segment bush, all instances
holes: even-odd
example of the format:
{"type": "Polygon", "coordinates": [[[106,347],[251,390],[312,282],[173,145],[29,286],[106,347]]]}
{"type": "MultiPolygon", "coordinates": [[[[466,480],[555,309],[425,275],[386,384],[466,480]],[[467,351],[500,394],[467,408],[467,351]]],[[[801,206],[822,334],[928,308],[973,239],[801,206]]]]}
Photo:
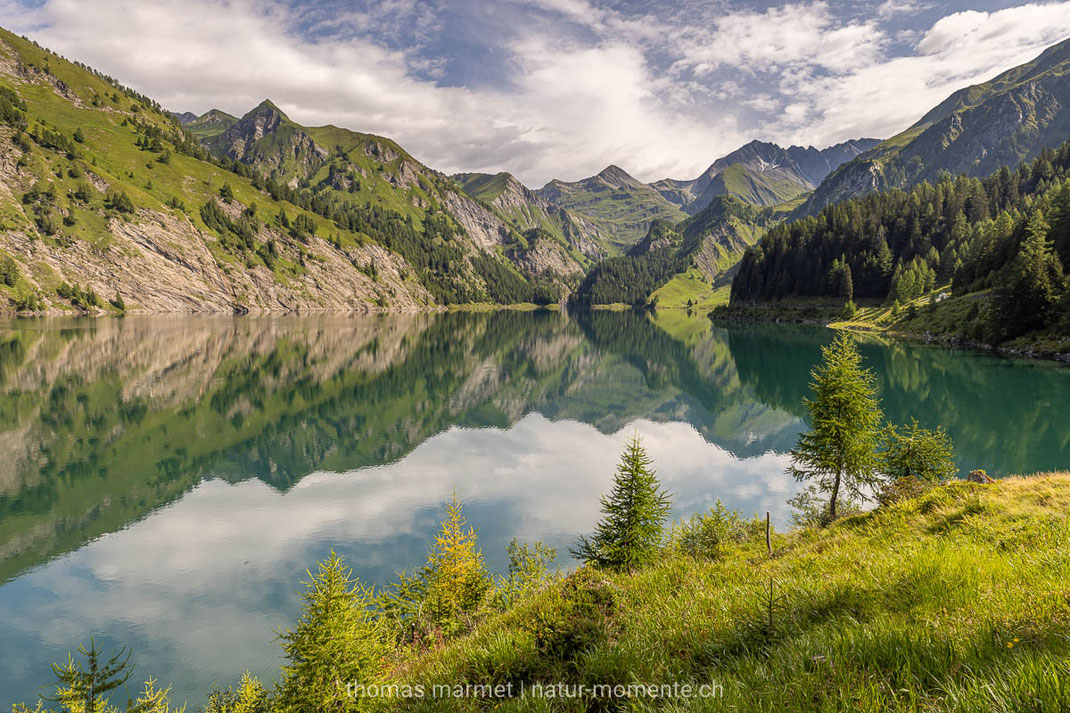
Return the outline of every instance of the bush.
{"type": "Polygon", "coordinates": [[[19,271],[17,263],[9,255],[0,256],[0,284],[13,287],[19,279],[19,271]]]}
{"type": "Polygon", "coordinates": [[[880,505],[885,506],[904,500],[914,498],[922,495],[933,487],[933,483],[919,479],[915,476],[909,475],[883,483],[878,492],[876,498],[880,505]]]}
{"type": "Polygon", "coordinates": [[[561,661],[570,661],[583,651],[605,640],[618,609],[618,599],[616,587],[594,569],[584,568],[569,575],[561,586],[546,597],[538,600],[523,625],[533,635],[536,646],[540,653],[550,658],[561,661]]]}
{"type": "Polygon", "coordinates": [[[509,562],[508,576],[499,582],[494,597],[496,606],[501,609],[506,609],[534,590],[549,577],[549,568],[556,559],[556,548],[548,546],[541,542],[523,543],[514,537],[507,547],[509,562]]]}
{"type": "Polygon", "coordinates": [[[746,520],[740,512],[728,509],[719,500],[709,512],[696,514],[676,526],[670,536],[670,547],[678,553],[698,558],[718,559],[724,556],[730,545],[744,542],[761,535],[764,531],[765,522],[757,518],[746,520]]]}
{"type": "Polygon", "coordinates": [[[110,209],[115,210],[121,213],[133,213],[135,210],[135,206],[127,194],[123,191],[112,191],[108,193],[105,202],[105,206],[110,209]]]}
{"type": "Polygon", "coordinates": [[[910,477],[929,482],[937,482],[952,478],[957,471],[953,458],[952,442],[940,426],[933,430],[920,428],[915,418],[911,420],[911,424],[901,429],[889,425],[882,434],[882,452],[880,458],[881,473],[886,477],[893,480],[910,477]]]}

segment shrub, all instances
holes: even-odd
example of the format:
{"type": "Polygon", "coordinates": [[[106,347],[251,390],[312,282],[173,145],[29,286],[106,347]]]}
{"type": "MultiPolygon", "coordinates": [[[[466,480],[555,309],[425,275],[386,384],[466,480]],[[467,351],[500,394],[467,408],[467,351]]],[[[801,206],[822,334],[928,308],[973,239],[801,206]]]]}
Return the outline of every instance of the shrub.
{"type": "Polygon", "coordinates": [[[19,279],[19,269],[17,264],[11,256],[4,255],[0,257],[0,284],[13,287],[19,279]]]}
{"type": "Polygon", "coordinates": [[[115,210],[121,213],[133,213],[135,210],[135,206],[129,197],[125,192],[121,191],[112,191],[108,193],[105,202],[105,206],[110,209],[115,210]]]}
{"type": "Polygon", "coordinates": [[[881,473],[892,480],[907,477],[913,477],[923,481],[934,482],[950,479],[957,471],[953,458],[953,450],[951,440],[939,425],[935,430],[921,429],[913,418],[910,425],[900,429],[894,426],[888,426],[882,435],[883,446],[880,461],[881,473]]]}
{"type": "Polygon", "coordinates": [[[933,487],[933,482],[920,479],[912,475],[908,475],[883,483],[876,496],[878,503],[883,506],[890,505],[900,501],[917,497],[923,494],[933,487]]]}
{"type": "Polygon", "coordinates": [[[547,657],[561,661],[573,660],[583,651],[605,640],[618,610],[618,599],[616,587],[595,570],[584,568],[569,575],[560,587],[544,598],[540,597],[535,603],[524,624],[525,628],[532,634],[539,652],[547,657]]]}
{"type": "Polygon", "coordinates": [[[747,541],[764,532],[765,523],[757,518],[746,520],[740,512],[728,509],[719,500],[709,512],[695,514],[675,527],[670,537],[670,546],[676,552],[698,558],[717,559],[723,557],[730,545],[747,541]]]}

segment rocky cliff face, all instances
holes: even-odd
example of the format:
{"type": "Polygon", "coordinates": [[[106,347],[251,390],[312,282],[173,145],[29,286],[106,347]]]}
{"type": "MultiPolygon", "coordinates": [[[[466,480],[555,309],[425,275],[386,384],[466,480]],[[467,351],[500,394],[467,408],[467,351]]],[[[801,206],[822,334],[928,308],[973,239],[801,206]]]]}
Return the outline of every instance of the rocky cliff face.
{"type": "Polygon", "coordinates": [[[214,154],[259,167],[267,173],[281,171],[296,171],[304,176],[310,175],[324,164],[329,154],[327,150],[316,143],[312,136],[291,121],[268,99],[259,105],[221,133],[205,140],[205,144],[214,154]]]}
{"type": "Polygon", "coordinates": [[[753,141],[714,162],[702,175],[691,180],[664,179],[652,184],[664,197],[693,216],[708,206],[716,196],[732,195],[754,205],[769,206],[788,201],[813,189],[835,168],[878,143],[877,139],[857,139],[819,150],[813,147],[792,146],[786,149],[772,143],[753,141]]]}

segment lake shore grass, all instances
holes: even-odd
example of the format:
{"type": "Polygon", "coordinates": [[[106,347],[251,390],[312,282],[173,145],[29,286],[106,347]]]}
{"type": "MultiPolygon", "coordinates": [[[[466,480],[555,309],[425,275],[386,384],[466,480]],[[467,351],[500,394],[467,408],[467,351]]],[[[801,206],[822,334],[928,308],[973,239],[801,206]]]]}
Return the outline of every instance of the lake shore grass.
{"type": "Polygon", "coordinates": [[[483,623],[465,637],[401,665],[395,680],[413,686],[470,684],[511,685],[515,697],[397,698],[379,702],[383,710],[466,710],[536,711],[557,710],[923,711],[1056,711],[1070,708],[1070,472],[1006,478],[988,486],[960,481],[937,486],[923,494],[840,520],[825,529],[807,528],[773,536],[769,555],[763,532],[711,559],[669,554],[648,569],[626,574],[583,569],[548,584],[514,608],[483,623]],[[548,698],[531,694],[533,683],[576,685],[610,684],[718,684],[720,695],[675,699],[548,698]],[[522,684],[530,695],[516,697],[522,684]]]}
{"type": "Polygon", "coordinates": [[[951,346],[997,352],[1008,355],[1070,361],[1070,338],[1051,329],[1039,330],[1011,340],[994,344],[986,340],[984,325],[985,304],[990,296],[986,292],[949,297],[946,286],[900,306],[898,310],[881,302],[859,302],[853,315],[846,315],[842,301],[823,298],[803,298],[771,303],[722,305],[712,310],[708,315],[715,320],[749,322],[785,322],[826,325],[831,328],[882,334],[912,341],[945,344],[951,346]]]}

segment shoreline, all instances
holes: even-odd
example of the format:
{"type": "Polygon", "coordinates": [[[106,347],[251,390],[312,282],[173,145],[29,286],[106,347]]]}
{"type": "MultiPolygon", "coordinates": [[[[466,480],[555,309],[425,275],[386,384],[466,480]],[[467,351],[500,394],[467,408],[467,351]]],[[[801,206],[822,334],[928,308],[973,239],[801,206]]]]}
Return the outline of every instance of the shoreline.
{"type": "Polygon", "coordinates": [[[865,334],[883,335],[909,342],[982,352],[995,355],[1057,362],[1063,364],[1070,364],[1070,351],[1040,351],[1027,347],[1023,348],[997,345],[971,340],[963,340],[957,335],[912,332],[865,322],[859,322],[842,319],[842,308],[812,303],[790,303],[782,305],[748,305],[740,307],[723,306],[710,311],[707,316],[712,322],[759,323],[784,323],[822,326],[832,329],[842,329],[865,334]],[[804,314],[792,314],[793,310],[804,314]]]}

